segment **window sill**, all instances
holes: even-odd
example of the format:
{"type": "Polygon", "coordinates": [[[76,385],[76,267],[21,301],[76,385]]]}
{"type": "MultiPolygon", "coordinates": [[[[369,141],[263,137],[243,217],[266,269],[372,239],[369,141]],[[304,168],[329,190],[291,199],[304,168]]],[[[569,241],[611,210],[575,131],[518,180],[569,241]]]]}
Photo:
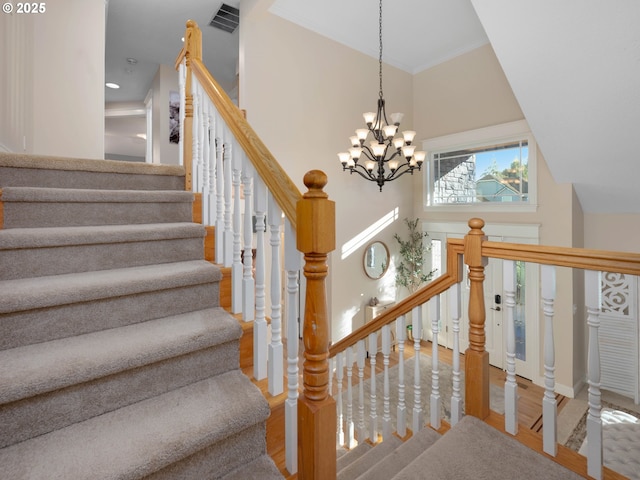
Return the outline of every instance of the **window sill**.
{"type": "Polygon", "coordinates": [[[488,203],[474,204],[447,204],[431,206],[424,206],[424,212],[436,212],[451,213],[455,212],[482,213],[534,213],[537,211],[538,205],[529,203],[525,204],[509,205],[498,203],[486,202],[488,203]]]}

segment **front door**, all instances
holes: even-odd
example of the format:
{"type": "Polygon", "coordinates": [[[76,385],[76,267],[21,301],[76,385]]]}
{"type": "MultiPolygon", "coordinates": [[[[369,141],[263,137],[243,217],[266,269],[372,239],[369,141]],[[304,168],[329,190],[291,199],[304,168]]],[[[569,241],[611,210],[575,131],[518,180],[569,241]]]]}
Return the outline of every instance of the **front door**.
{"type": "MultiPolygon", "coordinates": [[[[538,293],[535,287],[538,283],[538,270],[537,265],[516,262],[516,305],[514,314],[516,337],[516,371],[518,375],[530,379],[534,378],[537,359],[537,335],[530,333],[537,331],[538,319],[538,293]]],[[[499,259],[489,259],[485,269],[484,296],[486,316],[485,323],[486,343],[485,347],[489,354],[490,364],[502,369],[506,369],[506,331],[504,308],[503,273],[503,261],[499,259]]],[[[446,238],[463,238],[460,224],[433,224],[425,223],[422,228],[429,233],[432,243],[432,268],[437,268],[441,274],[446,267],[446,238]]],[[[448,348],[453,348],[453,324],[449,311],[448,293],[441,298],[440,331],[437,342],[448,348]]],[[[462,306],[462,317],[460,321],[460,349],[463,353],[468,346],[468,310],[469,288],[468,272],[465,267],[463,281],[461,286],[462,306]]],[[[504,232],[496,231],[507,235],[489,235],[489,240],[522,243],[538,243],[532,238],[507,236],[513,233],[513,226],[509,226],[504,232]]],[[[424,325],[425,337],[431,339],[431,321],[428,317],[424,325]]]]}

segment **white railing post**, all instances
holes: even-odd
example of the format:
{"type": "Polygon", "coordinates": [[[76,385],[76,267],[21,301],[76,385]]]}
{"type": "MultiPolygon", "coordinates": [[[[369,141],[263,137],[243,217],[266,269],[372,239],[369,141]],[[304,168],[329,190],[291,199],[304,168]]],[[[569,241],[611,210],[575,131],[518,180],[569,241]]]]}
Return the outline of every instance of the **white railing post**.
{"type": "Polygon", "coordinates": [[[232,173],[234,168],[232,164],[233,154],[233,142],[232,135],[225,126],[223,152],[224,174],[224,222],[223,261],[224,267],[231,267],[233,263],[233,240],[232,217],[232,173]]]}
{"type": "Polygon", "coordinates": [[[392,425],[390,413],[390,396],[389,373],[389,359],[391,348],[391,342],[390,325],[389,324],[382,326],[382,348],[384,372],[383,395],[383,414],[382,418],[383,432],[383,441],[390,439],[392,432],[392,425]]]}
{"type": "Polygon", "coordinates": [[[356,358],[358,373],[358,412],[357,435],[358,443],[362,443],[367,436],[365,422],[364,391],[364,373],[366,353],[366,349],[365,340],[360,340],[357,344],[357,360],[356,358]]]}
{"type": "Polygon", "coordinates": [[[346,352],[347,387],[346,425],[346,447],[350,449],[355,447],[356,444],[355,439],[355,435],[353,413],[353,388],[352,384],[353,378],[353,365],[355,361],[355,356],[353,351],[353,347],[347,347],[346,352]]]}
{"type": "Polygon", "coordinates": [[[439,429],[441,425],[440,410],[440,405],[441,401],[439,387],[439,369],[438,346],[438,340],[440,316],[440,296],[436,295],[429,301],[431,319],[432,335],[432,389],[430,399],[430,421],[432,428],[439,429]]]}
{"type": "Polygon", "coordinates": [[[554,303],[556,295],[556,266],[542,265],[541,270],[542,279],[541,288],[545,324],[544,345],[544,375],[545,391],[543,399],[543,448],[544,452],[555,457],[557,453],[557,401],[555,395],[555,350],[553,326],[554,312],[554,303]]]}
{"type": "Polygon", "coordinates": [[[398,349],[398,390],[397,419],[396,431],[400,437],[406,437],[406,416],[407,416],[405,400],[404,355],[406,332],[406,323],[405,316],[403,315],[396,319],[396,338],[398,349]]]}
{"type": "Polygon", "coordinates": [[[243,270],[242,281],[242,317],[244,321],[253,321],[255,318],[255,282],[253,276],[253,202],[252,202],[254,169],[249,161],[243,153],[243,173],[242,178],[244,198],[243,252],[242,259],[243,270]]]}
{"type": "Polygon", "coordinates": [[[232,260],[232,286],[231,290],[232,302],[231,310],[234,314],[242,312],[242,297],[243,269],[241,257],[241,220],[242,216],[241,189],[242,160],[244,156],[240,149],[234,149],[232,159],[232,178],[233,206],[233,218],[232,233],[233,237],[232,260]]]}
{"type": "Polygon", "coordinates": [[[192,98],[193,112],[192,143],[192,191],[199,192],[200,182],[200,174],[201,162],[199,144],[200,120],[200,86],[194,75],[192,77],[192,98]]]}
{"type": "Polygon", "coordinates": [[[414,359],[414,403],[412,423],[412,427],[414,434],[422,428],[422,420],[421,391],[420,366],[420,344],[422,333],[422,306],[417,306],[412,309],[412,332],[414,340],[414,348],[415,352],[414,359]]]}
{"type": "Polygon", "coordinates": [[[378,430],[377,427],[377,407],[376,384],[376,374],[375,370],[376,364],[377,342],[377,332],[373,332],[368,336],[369,349],[368,347],[371,373],[370,380],[370,425],[369,438],[372,443],[377,443],[378,430]]]}
{"type": "Polygon", "coordinates": [[[518,431],[518,403],[517,401],[518,395],[517,391],[515,353],[516,349],[515,338],[515,325],[516,287],[515,262],[510,260],[503,260],[503,286],[505,299],[503,303],[507,329],[506,338],[506,378],[504,387],[505,407],[505,431],[515,436],[518,431]]]}
{"type": "Polygon", "coordinates": [[[216,123],[217,119],[215,113],[215,108],[207,96],[208,113],[209,119],[209,130],[208,139],[209,149],[208,172],[205,173],[208,175],[208,216],[205,223],[208,225],[215,226],[217,215],[216,208],[217,210],[215,175],[216,163],[217,159],[216,154],[216,135],[217,127],[216,123]]]}
{"type": "Polygon", "coordinates": [[[342,400],[343,384],[343,376],[344,352],[340,352],[336,357],[336,379],[337,391],[336,396],[337,430],[336,441],[338,446],[343,446],[345,437],[344,433],[343,422],[344,419],[343,414],[343,404],[342,400]]]}
{"type": "Polygon", "coordinates": [[[209,197],[209,170],[210,154],[209,150],[210,146],[209,141],[210,136],[209,133],[210,126],[209,107],[210,103],[207,95],[203,93],[201,100],[201,107],[202,127],[201,131],[202,161],[202,186],[201,190],[202,216],[202,225],[209,225],[209,210],[210,206],[209,197]]]}
{"type": "Polygon", "coordinates": [[[600,380],[600,360],[598,330],[600,325],[601,293],[601,272],[585,270],[585,301],[587,309],[587,321],[589,329],[588,352],[588,402],[589,406],[587,420],[587,471],[588,475],[598,480],[602,478],[603,452],[600,380]]]}
{"type": "Polygon", "coordinates": [[[266,295],[265,291],[266,287],[265,256],[265,235],[266,225],[265,221],[267,206],[267,190],[265,184],[259,176],[255,177],[254,196],[256,219],[256,255],[255,280],[256,284],[255,301],[255,312],[256,318],[254,322],[253,343],[254,364],[253,369],[255,380],[261,380],[267,377],[267,369],[268,353],[267,348],[268,326],[266,319],[266,295]]]}
{"type": "MultiPolygon", "coordinates": [[[[180,120],[179,153],[179,165],[184,166],[184,130],[186,107],[186,58],[184,58],[180,63],[178,72],[180,99],[180,120]]],[[[147,116],[147,148],[146,163],[152,163],[152,138],[149,134],[152,129],[151,122],[151,116],[148,111],[147,116]]],[[[148,104],[145,105],[149,108],[148,104]]]]}
{"type": "MultiPolygon", "coordinates": [[[[299,272],[302,266],[301,254],[296,247],[295,233],[289,221],[285,219],[285,268],[287,275],[287,302],[286,306],[287,324],[287,399],[285,403],[285,457],[286,467],[289,473],[293,474],[297,472],[297,410],[298,388],[299,325],[298,320],[299,316],[298,301],[300,291],[299,286],[299,272]]],[[[264,209],[262,215],[261,226],[256,218],[256,230],[264,227],[264,209]]],[[[264,314],[264,283],[262,287],[262,306],[264,314]]],[[[262,272],[264,282],[264,257],[262,253],[262,272]]],[[[266,337],[262,342],[266,350],[266,337]]],[[[256,262],[258,253],[256,250],[256,262]]],[[[258,182],[256,176],[256,187],[258,182]]],[[[256,217],[258,213],[256,209],[256,217]]]]}
{"type": "Polygon", "coordinates": [[[271,261],[270,295],[271,301],[271,341],[269,346],[268,365],[268,390],[271,395],[278,395],[283,392],[283,347],[281,333],[281,277],[282,268],[280,256],[282,212],[273,197],[269,193],[268,198],[268,210],[267,219],[270,229],[271,261]]]}
{"type": "Polygon", "coordinates": [[[216,160],[216,212],[215,235],[215,263],[220,264],[224,264],[224,251],[225,211],[225,167],[229,165],[224,162],[224,123],[216,111],[216,138],[215,142],[216,160]]]}
{"type": "Polygon", "coordinates": [[[461,306],[460,283],[456,283],[449,289],[450,311],[452,321],[453,343],[452,387],[451,410],[451,416],[450,421],[452,426],[456,425],[462,417],[463,403],[461,392],[460,351],[459,334],[460,330],[461,306]]]}

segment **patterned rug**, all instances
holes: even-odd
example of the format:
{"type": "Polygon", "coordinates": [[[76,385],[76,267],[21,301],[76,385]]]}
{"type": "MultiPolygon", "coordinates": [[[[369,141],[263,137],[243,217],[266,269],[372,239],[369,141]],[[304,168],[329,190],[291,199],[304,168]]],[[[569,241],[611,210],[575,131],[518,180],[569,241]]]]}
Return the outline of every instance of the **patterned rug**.
{"type": "MultiPolygon", "coordinates": [[[[605,466],[632,479],[640,479],[640,413],[602,400],[603,442],[603,460],[605,466]]],[[[586,423],[588,410],[583,415],[565,444],[565,446],[585,456],[587,450],[586,431],[586,423]]]]}

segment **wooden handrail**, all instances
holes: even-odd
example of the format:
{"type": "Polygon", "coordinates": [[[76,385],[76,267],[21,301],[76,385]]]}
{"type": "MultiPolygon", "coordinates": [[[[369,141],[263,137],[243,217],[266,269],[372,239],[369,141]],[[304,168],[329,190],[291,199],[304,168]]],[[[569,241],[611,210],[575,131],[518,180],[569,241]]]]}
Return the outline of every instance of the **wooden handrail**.
{"type": "Polygon", "coordinates": [[[296,231],[296,203],[302,199],[302,194],[288,175],[255,132],[246,120],[242,112],[232,101],[216,81],[202,62],[200,31],[195,21],[189,20],[187,24],[187,34],[185,38],[185,44],[176,61],[177,67],[185,56],[188,61],[188,69],[198,80],[251,162],[291,224],[296,231]],[[198,31],[198,34],[189,33],[198,31]]]}
{"type": "Polygon", "coordinates": [[[461,256],[464,249],[464,241],[460,239],[447,239],[447,271],[435,280],[413,294],[387,309],[374,319],[330,347],[328,356],[331,358],[362,340],[367,338],[369,334],[380,330],[383,326],[392,322],[402,315],[409,313],[415,307],[425,303],[435,296],[444,292],[453,285],[461,281],[462,277],[462,261],[461,256]]]}
{"type": "Polygon", "coordinates": [[[485,241],[482,245],[482,255],[486,257],[513,260],[590,270],[613,272],[635,275],[640,275],[640,254],[589,249],[522,244],[485,241]]]}

